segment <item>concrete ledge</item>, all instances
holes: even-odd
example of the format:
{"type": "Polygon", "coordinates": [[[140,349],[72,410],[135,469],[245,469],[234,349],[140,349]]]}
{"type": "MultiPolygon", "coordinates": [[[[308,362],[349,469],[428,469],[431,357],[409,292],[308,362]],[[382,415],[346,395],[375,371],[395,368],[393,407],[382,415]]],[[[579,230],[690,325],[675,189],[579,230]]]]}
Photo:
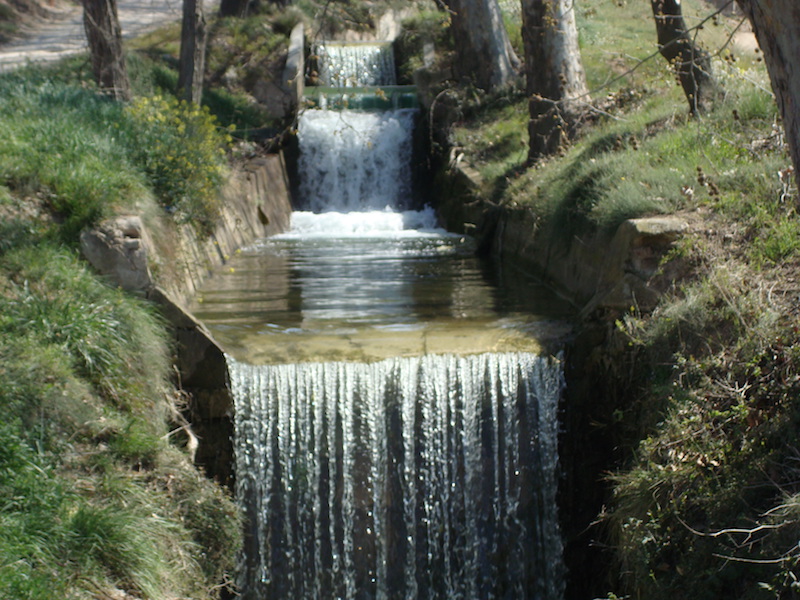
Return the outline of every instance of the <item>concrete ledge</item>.
{"type": "Polygon", "coordinates": [[[449,230],[475,235],[485,251],[528,270],[569,300],[585,315],[597,310],[622,311],[634,306],[642,310],[649,310],[655,307],[666,281],[657,275],[662,259],[675,243],[688,229],[687,221],[677,216],[655,216],[626,220],[613,232],[598,231],[569,239],[544,227],[539,217],[530,208],[517,206],[497,206],[482,198],[481,181],[468,166],[461,164],[456,153],[451,155],[450,164],[439,176],[442,197],[438,209],[442,220],[449,230]]]}

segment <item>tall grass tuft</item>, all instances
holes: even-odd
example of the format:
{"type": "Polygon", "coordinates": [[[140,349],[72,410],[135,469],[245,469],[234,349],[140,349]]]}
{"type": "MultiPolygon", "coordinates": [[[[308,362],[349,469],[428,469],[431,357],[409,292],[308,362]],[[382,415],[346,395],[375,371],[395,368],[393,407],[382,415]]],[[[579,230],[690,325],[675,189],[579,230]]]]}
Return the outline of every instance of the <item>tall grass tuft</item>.
{"type": "Polygon", "coordinates": [[[162,324],[147,306],[98,280],[78,260],[72,251],[46,242],[37,246],[20,245],[0,256],[0,413],[0,597],[21,600],[102,597],[117,589],[144,600],[157,600],[174,595],[210,599],[212,589],[232,567],[241,527],[237,511],[229,497],[191,467],[185,456],[167,443],[167,416],[173,410],[166,389],[167,350],[162,324]]]}
{"type": "Polygon", "coordinates": [[[160,394],[166,380],[167,350],[164,334],[151,310],[135,299],[98,281],[70,252],[45,245],[37,248],[25,248],[6,254],[5,261],[9,276],[6,293],[0,299],[0,329],[5,335],[33,340],[44,346],[52,345],[63,349],[64,355],[82,375],[110,399],[122,407],[144,407],[160,394]]]}
{"type": "Polygon", "coordinates": [[[147,182],[131,165],[128,150],[113,133],[114,127],[122,118],[121,106],[87,90],[47,81],[26,80],[22,75],[7,74],[0,77],[0,129],[0,170],[4,175],[4,184],[19,195],[35,195],[42,198],[62,222],[62,239],[75,239],[80,230],[140,197],[147,195],[147,182]]]}

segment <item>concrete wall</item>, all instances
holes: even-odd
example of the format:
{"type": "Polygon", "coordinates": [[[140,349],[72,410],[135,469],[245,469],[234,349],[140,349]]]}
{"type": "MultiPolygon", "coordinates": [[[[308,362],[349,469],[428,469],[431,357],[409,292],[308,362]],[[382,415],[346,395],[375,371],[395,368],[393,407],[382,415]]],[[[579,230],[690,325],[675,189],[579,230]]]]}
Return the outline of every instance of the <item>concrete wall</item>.
{"type": "Polygon", "coordinates": [[[158,306],[174,331],[178,385],[187,393],[190,400],[187,416],[199,442],[195,452],[196,463],[223,483],[231,484],[233,460],[231,441],[233,404],[227,385],[228,374],[224,354],[209,332],[184,308],[201,284],[239,249],[258,239],[284,231],[290,226],[291,204],[285,164],[281,154],[258,157],[235,170],[222,191],[223,205],[219,223],[210,236],[202,238],[190,224],[177,225],[166,216],[124,215],[104,222],[81,236],[82,253],[94,267],[116,285],[154,301],[158,306]]]}
{"type": "Polygon", "coordinates": [[[225,264],[236,250],[251,243],[256,239],[284,231],[289,228],[291,207],[284,160],[281,154],[273,154],[253,159],[236,171],[222,190],[223,206],[221,218],[213,233],[206,239],[200,238],[189,223],[173,229],[166,244],[157,245],[157,255],[152,259],[160,269],[156,276],[156,283],[172,298],[184,304],[195,295],[197,289],[215,268],[225,264]]]}
{"type": "Polygon", "coordinates": [[[598,231],[578,237],[567,239],[559,232],[542,227],[541,220],[530,208],[522,206],[497,206],[481,197],[479,175],[460,164],[457,156],[451,156],[450,164],[439,175],[442,194],[438,209],[443,221],[450,230],[476,235],[483,251],[513,263],[536,276],[576,306],[584,316],[597,310],[608,311],[628,310],[632,306],[645,310],[653,308],[664,288],[672,280],[671,265],[661,266],[661,259],[688,228],[686,221],[678,216],[655,216],[626,220],[615,231],[598,231]]]}

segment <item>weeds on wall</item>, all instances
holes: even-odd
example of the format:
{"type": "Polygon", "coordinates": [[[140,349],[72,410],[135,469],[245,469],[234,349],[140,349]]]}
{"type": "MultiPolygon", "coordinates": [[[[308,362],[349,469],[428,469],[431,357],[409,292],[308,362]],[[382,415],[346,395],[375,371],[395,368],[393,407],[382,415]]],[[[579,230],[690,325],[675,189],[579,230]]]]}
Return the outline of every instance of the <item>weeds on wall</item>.
{"type": "Polygon", "coordinates": [[[795,436],[800,422],[800,359],[797,316],[789,298],[777,291],[779,281],[756,276],[741,263],[728,261],[705,269],[704,275],[680,289],[650,316],[625,315],[618,324],[625,337],[640,351],[640,370],[662,384],[642,386],[640,401],[626,408],[625,422],[642,427],[632,465],[611,476],[614,497],[607,517],[625,587],[643,598],[670,598],[690,593],[693,598],[751,598],[780,597],[793,591],[800,557],[795,541],[800,529],[797,513],[798,449],[795,436]],[[641,408],[649,405],[663,406],[658,420],[641,408]]]}

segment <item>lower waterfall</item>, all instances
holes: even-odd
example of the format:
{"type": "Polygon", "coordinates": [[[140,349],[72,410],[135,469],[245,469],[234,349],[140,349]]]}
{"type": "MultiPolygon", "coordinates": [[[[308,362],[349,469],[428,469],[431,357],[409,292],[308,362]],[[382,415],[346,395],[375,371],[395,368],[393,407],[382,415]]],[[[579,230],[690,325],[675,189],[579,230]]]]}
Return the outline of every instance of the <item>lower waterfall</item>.
{"type": "Polygon", "coordinates": [[[246,517],[246,541],[238,581],[244,599],[407,599],[489,600],[495,598],[557,600],[563,596],[562,550],[556,511],[558,404],[563,384],[560,360],[527,353],[512,352],[469,355],[425,355],[362,363],[333,362],[255,366],[228,359],[235,404],[236,495],[246,517]]]}

